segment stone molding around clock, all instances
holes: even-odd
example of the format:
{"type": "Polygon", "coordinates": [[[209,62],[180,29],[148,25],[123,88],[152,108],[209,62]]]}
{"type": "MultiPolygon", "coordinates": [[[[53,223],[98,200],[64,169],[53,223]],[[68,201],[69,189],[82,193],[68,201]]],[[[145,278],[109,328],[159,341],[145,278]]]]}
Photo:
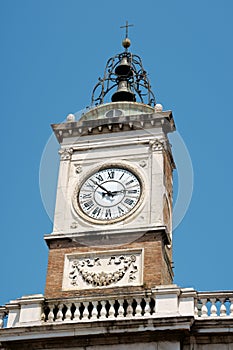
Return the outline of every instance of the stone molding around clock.
{"type": "Polygon", "coordinates": [[[143,255],[143,249],[132,250],[118,250],[103,252],[68,254],[65,255],[65,259],[62,290],[76,290],[89,289],[113,287],[134,286],[142,285],[143,255]]]}

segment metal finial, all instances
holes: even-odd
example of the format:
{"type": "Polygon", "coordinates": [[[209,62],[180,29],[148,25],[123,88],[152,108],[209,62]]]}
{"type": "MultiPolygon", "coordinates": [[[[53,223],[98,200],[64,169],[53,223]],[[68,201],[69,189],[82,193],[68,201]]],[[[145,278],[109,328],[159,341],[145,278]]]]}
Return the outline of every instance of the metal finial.
{"type": "Polygon", "coordinates": [[[125,26],[121,26],[120,28],[124,28],[126,29],[126,33],[125,38],[122,42],[123,47],[127,50],[127,49],[131,44],[130,39],[128,37],[128,28],[134,26],[133,24],[128,24],[128,21],[126,21],[126,25],[125,26]]]}
{"type": "Polygon", "coordinates": [[[119,27],[122,28],[126,28],[126,34],[125,38],[128,38],[128,28],[134,26],[133,24],[128,24],[128,21],[126,21],[126,25],[124,26],[119,27]]]}

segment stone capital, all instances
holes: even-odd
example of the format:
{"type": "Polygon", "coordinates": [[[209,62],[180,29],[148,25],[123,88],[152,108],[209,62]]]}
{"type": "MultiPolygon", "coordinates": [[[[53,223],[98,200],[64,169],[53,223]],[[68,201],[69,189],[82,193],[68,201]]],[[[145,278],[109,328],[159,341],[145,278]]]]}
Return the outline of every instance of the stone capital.
{"type": "Polygon", "coordinates": [[[59,152],[61,159],[62,160],[70,160],[72,156],[73,152],[73,148],[66,148],[64,149],[60,149],[59,152]]]}

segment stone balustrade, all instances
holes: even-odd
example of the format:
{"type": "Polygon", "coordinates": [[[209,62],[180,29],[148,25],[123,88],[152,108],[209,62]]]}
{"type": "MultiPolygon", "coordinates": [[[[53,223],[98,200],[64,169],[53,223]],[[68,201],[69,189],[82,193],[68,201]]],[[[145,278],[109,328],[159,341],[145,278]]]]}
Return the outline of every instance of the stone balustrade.
{"type": "Polygon", "coordinates": [[[197,295],[195,299],[195,316],[196,318],[219,317],[233,317],[233,292],[231,291],[223,291],[219,292],[197,292],[197,295]]]}
{"type": "Polygon", "coordinates": [[[109,320],[126,318],[147,317],[151,317],[155,312],[155,299],[152,297],[137,297],[135,298],[129,298],[100,300],[87,301],[81,300],[68,300],[67,302],[61,301],[58,303],[57,301],[48,303],[44,308],[44,311],[42,315],[42,320],[45,322],[49,322],[78,321],[87,322],[98,320],[109,320]]]}
{"type": "Polygon", "coordinates": [[[128,294],[119,298],[118,294],[107,297],[90,297],[47,300],[41,295],[36,295],[26,296],[13,301],[0,308],[0,327],[7,327],[5,328],[62,323],[71,322],[92,322],[114,320],[146,318],[158,318],[186,316],[190,316],[200,320],[212,317],[222,317],[233,318],[233,292],[197,292],[191,288],[180,289],[175,285],[170,285],[166,286],[160,286],[149,291],[135,294],[128,294]]]}

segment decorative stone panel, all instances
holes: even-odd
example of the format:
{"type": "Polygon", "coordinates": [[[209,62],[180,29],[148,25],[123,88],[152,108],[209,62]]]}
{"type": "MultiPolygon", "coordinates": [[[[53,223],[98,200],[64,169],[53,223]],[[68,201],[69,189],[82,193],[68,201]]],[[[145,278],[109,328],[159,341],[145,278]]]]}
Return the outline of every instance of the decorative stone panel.
{"type": "Polygon", "coordinates": [[[143,269],[143,249],[131,250],[127,250],[114,250],[105,252],[101,252],[66,254],[65,258],[62,290],[76,290],[111,287],[134,286],[142,285],[143,281],[142,279],[143,269]]]}

